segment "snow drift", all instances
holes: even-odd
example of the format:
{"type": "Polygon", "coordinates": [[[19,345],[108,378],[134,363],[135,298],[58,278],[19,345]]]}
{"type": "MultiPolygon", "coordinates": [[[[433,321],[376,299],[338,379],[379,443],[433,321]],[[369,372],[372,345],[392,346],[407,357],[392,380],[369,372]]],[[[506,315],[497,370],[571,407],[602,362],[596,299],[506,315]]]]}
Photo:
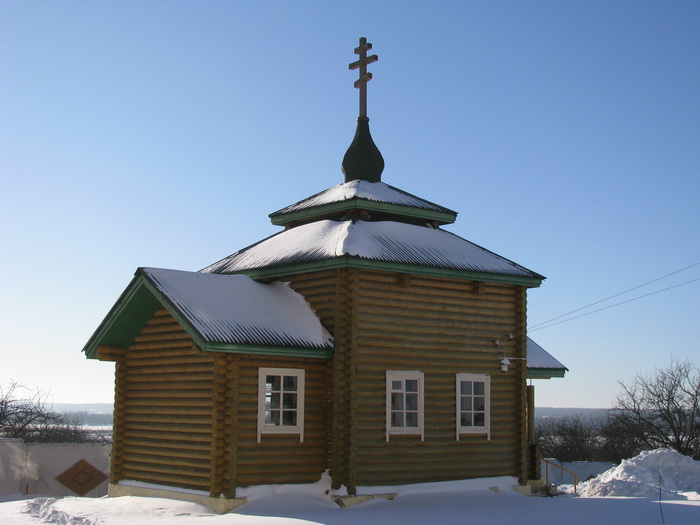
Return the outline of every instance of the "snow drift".
{"type": "Polygon", "coordinates": [[[631,459],[623,460],[621,464],[580,485],[578,492],[581,497],[640,497],[687,500],[700,500],[700,461],[696,461],[675,451],[666,449],[657,449],[650,451],[646,451],[631,459]]]}

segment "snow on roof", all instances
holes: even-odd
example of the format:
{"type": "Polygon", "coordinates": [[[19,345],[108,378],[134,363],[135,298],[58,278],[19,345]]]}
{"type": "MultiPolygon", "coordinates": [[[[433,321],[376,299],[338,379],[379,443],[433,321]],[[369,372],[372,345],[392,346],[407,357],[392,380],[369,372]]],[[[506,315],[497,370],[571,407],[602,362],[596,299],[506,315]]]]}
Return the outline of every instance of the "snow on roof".
{"type": "Polygon", "coordinates": [[[288,229],[261,241],[203,269],[207,273],[235,273],[247,270],[324,260],[345,256],[354,256],[371,260],[521,277],[543,279],[539,275],[511,261],[444,230],[390,221],[365,222],[323,220],[288,229]]]}
{"type": "Polygon", "coordinates": [[[565,366],[535,342],[531,338],[527,337],[527,368],[555,369],[564,370],[568,370],[565,366]]]}
{"type": "Polygon", "coordinates": [[[152,268],[140,268],[140,272],[156,287],[201,335],[208,342],[273,346],[287,346],[321,348],[333,348],[333,337],[323,326],[302,295],[296,292],[286,283],[275,282],[270,284],[259,283],[243,275],[220,275],[152,268]]]}
{"type": "Polygon", "coordinates": [[[404,191],[381,182],[370,182],[363,180],[354,180],[349,182],[342,183],[275,212],[270,215],[278,215],[344,201],[355,198],[384,203],[399,205],[457,215],[454,211],[418,197],[404,191]]]}

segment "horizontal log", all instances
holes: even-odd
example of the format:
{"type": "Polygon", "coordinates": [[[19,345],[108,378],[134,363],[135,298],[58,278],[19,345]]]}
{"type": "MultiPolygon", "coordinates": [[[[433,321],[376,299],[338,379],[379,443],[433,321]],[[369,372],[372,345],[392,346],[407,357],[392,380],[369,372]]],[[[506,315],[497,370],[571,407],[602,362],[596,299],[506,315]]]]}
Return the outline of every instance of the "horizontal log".
{"type": "Polygon", "coordinates": [[[123,440],[123,448],[127,448],[132,447],[136,450],[150,450],[163,452],[163,454],[180,455],[206,458],[210,458],[211,448],[210,441],[202,442],[189,441],[173,438],[162,437],[157,441],[145,437],[125,436],[123,440]]]}
{"type": "Polygon", "coordinates": [[[152,356],[162,355],[162,351],[178,351],[183,352],[188,351],[192,355],[198,355],[194,349],[194,342],[190,339],[183,339],[181,340],[172,340],[156,342],[143,342],[135,341],[130,345],[129,350],[131,352],[139,352],[143,355],[152,356]],[[160,353],[155,351],[161,351],[160,353]]]}
{"type": "Polygon", "coordinates": [[[193,372],[171,373],[166,367],[162,373],[150,373],[146,374],[140,373],[129,374],[128,378],[129,384],[160,382],[185,381],[189,383],[200,383],[200,387],[208,383],[213,387],[212,372],[193,372]]]}
{"type": "Polygon", "coordinates": [[[159,425],[182,426],[181,428],[187,428],[187,425],[206,425],[211,427],[211,412],[205,413],[195,413],[179,415],[171,415],[148,413],[141,413],[134,411],[130,411],[126,416],[125,420],[130,423],[154,423],[159,425]]]}
{"type": "Polygon", "coordinates": [[[171,473],[154,471],[144,466],[130,466],[124,465],[121,470],[121,479],[128,479],[167,485],[196,490],[208,490],[209,482],[209,474],[199,476],[189,475],[185,472],[179,473],[171,473]]]}
{"type": "Polygon", "coordinates": [[[131,453],[167,457],[192,458],[190,459],[206,462],[210,460],[211,454],[210,445],[204,444],[195,446],[190,442],[161,442],[154,442],[150,440],[130,438],[126,438],[123,442],[123,449],[127,450],[131,453]]]}
{"type": "Polygon", "coordinates": [[[131,448],[125,451],[129,461],[133,461],[142,464],[146,464],[166,466],[177,468],[187,469],[191,468],[198,469],[210,469],[210,462],[208,458],[202,459],[198,459],[192,456],[167,456],[147,454],[142,451],[131,448]]]}
{"type": "Polygon", "coordinates": [[[138,396],[147,396],[150,391],[154,394],[151,397],[167,397],[172,396],[173,398],[182,397],[204,397],[211,398],[211,392],[214,385],[210,382],[202,381],[194,384],[178,380],[179,381],[161,382],[137,382],[127,385],[127,391],[129,398],[138,391],[138,396]]]}
{"type": "Polygon", "coordinates": [[[181,432],[161,430],[146,430],[126,428],[124,431],[124,436],[128,438],[143,438],[161,440],[165,440],[164,445],[168,441],[190,443],[211,443],[211,435],[205,433],[181,432]]]}

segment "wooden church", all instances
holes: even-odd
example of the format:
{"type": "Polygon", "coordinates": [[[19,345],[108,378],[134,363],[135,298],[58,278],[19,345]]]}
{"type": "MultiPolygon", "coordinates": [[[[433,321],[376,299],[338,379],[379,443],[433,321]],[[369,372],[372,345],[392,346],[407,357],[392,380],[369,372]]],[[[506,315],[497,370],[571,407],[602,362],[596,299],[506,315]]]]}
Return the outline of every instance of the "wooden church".
{"type": "Polygon", "coordinates": [[[536,473],[527,377],[561,377],[566,368],[537,346],[537,364],[527,367],[527,289],[539,286],[545,277],[442,229],[456,220],[456,212],[380,181],[385,162],[371,138],[366,110],[367,65],[377,58],[366,54],[372,45],[361,39],[353,69],[359,69],[360,111],[355,136],[343,160],[344,182],[269,215],[284,230],[196,272],[141,268],[83,349],[87,357],[116,363],[114,429],[110,494],[135,494],[145,487],[206,496],[230,509],[238,503],[236,488],[262,484],[311,483],[328,470],[334,488],[345,486],[350,496],[365,487],[495,476],[514,476],[523,484],[536,473]]]}

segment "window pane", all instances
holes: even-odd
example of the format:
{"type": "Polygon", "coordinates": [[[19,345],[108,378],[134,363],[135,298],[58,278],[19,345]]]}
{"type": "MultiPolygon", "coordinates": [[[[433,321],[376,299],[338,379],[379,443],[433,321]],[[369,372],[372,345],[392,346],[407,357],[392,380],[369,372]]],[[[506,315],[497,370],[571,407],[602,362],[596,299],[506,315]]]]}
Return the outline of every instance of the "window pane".
{"type": "Polygon", "coordinates": [[[266,391],[279,391],[280,389],[281,380],[280,376],[266,375],[266,391]]]}
{"type": "Polygon", "coordinates": [[[483,413],[478,413],[474,414],[474,426],[481,426],[481,427],[485,426],[485,414],[483,413]]]}
{"type": "Polygon", "coordinates": [[[392,412],[391,415],[391,426],[394,427],[403,427],[404,425],[404,417],[403,419],[404,414],[401,412],[392,412]]]}
{"type": "Polygon", "coordinates": [[[406,427],[418,427],[418,413],[416,412],[406,412],[405,417],[406,427]]]}
{"type": "Polygon", "coordinates": [[[485,383],[483,382],[474,382],[474,394],[483,396],[485,393],[485,383]]]}
{"type": "Polygon", "coordinates": [[[464,411],[471,411],[472,409],[472,398],[470,397],[461,397],[461,410],[464,411]]]}
{"type": "Polygon", "coordinates": [[[417,411],[418,409],[418,395],[416,394],[410,393],[412,394],[406,394],[405,397],[405,406],[406,410],[410,410],[417,411]]]}
{"type": "Polygon", "coordinates": [[[280,408],[280,394],[278,393],[269,393],[271,394],[266,394],[266,408],[271,408],[273,409],[280,408]]]}
{"type": "Polygon", "coordinates": [[[464,381],[460,382],[460,393],[463,395],[471,395],[472,391],[472,383],[467,381],[464,381]]]}
{"type": "Polygon", "coordinates": [[[470,413],[462,413],[461,416],[461,426],[465,427],[469,427],[472,426],[472,414],[470,413]]]}
{"type": "Polygon", "coordinates": [[[474,400],[474,410],[479,411],[484,411],[485,409],[485,398],[481,397],[475,397],[474,400]]]}
{"type": "Polygon", "coordinates": [[[265,423],[268,425],[273,425],[278,426],[280,423],[280,412],[278,411],[269,411],[269,410],[265,412],[265,423]]]}
{"type": "Polygon", "coordinates": [[[283,393],[283,408],[288,409],[297,409],[297,393],[283,393]]]}
{"type": "Polygon", "coordinates": [[[404,408],[404,395],[400,393],[392,393],[391,396],[391,409],[394,410],[403,410],[404,408]]]}
{"type": "Polygon", "coordinates": [[[297,422],[297,412],[295,411],[284,411],[283,414],[283,425],[294,426],[296,426],[297,422]]]}
{"type": "Polygon", "coordinates": [[[405,381],[405,391],[408,392],[418,392],[418,380],[414,379],[408,379],[406,380],[405,381]]]}
{"type": "Polygon", "coordinates": [[[394,380],[393,382],[392,380],[391,386],[392,390],[403,390],[403,386],[402,381],[398,380],[399,381],[394,380]]]}
{"type": "Polygon", "coordinates": [[[295,376],[284,376],[283,381],[284,388],[283,388],[285,392],[293,391],[297,391],[297,377],[295,376]]]}

